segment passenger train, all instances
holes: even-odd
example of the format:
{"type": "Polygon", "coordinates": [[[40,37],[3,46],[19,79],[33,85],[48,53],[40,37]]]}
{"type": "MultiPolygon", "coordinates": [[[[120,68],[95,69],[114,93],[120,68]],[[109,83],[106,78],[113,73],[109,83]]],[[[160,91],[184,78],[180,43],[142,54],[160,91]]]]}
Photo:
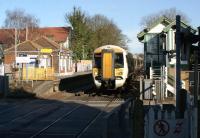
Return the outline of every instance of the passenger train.
{"type": "Polygon", "coordinates": [[[93,58],[93,67],[92,72],[94,83],[97,89],[110,89],[115,90],[123,87],[126,82],[127,78],[131,77],[134,70],[134,63],[132,54],[128,53],[128,51],[118,46],[112,45],[107,45],[96,48],[94,51],[93,58]]]}

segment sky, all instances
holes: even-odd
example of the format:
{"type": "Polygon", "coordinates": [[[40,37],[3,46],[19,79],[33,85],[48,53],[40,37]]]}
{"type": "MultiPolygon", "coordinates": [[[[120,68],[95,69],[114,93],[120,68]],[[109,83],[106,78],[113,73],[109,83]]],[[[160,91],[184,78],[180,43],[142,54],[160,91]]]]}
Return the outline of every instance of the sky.
{"type": "Polygon", "coordinates": [[[105,16],[114,21],[115,24],[121,29],[123,34],[127,35],[130,40],[129,46],[130,52],[135,53],[143,53],[143,45],[137,39],[137,35],[142,29],[140,24],[142,17],[147,16],[151,14],[157,13],[163,10],[171,8],[175,8],[180,11],[185,13],[189,17],[190,21],[190,25],[195,28],[200,26],[200,7],[199,9],[200,1],[198,0],[0,0],[0,27],[4,26],[5,14],[5,10],[23,9],[26,13],[31,14],[35,16],[40,20],[39,25],[40,27],[44,27],[69,26],[64,17],[66,13],[70,13],[74,7],[80,7],[82,11],[86,12],[88,15],[92,16],[96,14],[101,14],[105,16]]]}

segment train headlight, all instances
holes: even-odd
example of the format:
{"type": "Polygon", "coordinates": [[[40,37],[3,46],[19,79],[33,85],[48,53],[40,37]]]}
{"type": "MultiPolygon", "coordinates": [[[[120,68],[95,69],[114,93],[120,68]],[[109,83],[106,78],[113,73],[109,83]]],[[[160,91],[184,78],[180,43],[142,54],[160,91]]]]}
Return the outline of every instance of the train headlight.
{"type": "Polygon", "coordinates": [[[97,76],[98,74],[98,72],[94,72],[94,75],[97,76]]]}
{"type": "Polygon", "coordinates": [[[94,68],[93,69],[93,75],[96,76],[98,75],[98,69],[94,68]]]}
{"type": "Polygon", "coordinates": [[[118,72],[118,75],[122,75],[123,74],[120,70],[120,72],[118,72]]]}
{"type": "Polygon", "coordinates": [[[123,69],[115,69],[115,76],[122,76],[123,74],[123,69]]]}
{"type": "Polygon", "coordinates": [[[118,71],[117,73],[116,71],[116,76],[122,76],[123,74],[123,72],[122,71],[118,71]]]}

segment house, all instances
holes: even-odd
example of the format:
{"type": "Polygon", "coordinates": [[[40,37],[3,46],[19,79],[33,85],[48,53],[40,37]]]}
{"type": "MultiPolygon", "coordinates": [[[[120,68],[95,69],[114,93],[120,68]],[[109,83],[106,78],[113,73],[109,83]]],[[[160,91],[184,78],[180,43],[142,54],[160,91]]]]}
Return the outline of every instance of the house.
{"type": "MultiPolygon", "coordinates": [[[[162,99],[162,98],[176,95],[175,86],[175,79],[176,57],[175,52],[176,48],[175,41],[175,29],[176,21],[172,21],[165,17],[162,17],[150,27],[146,28],[137,35],[139,41],[144,43],[144,66],[146,85],[144,89],[147,89],[147,87],[153,87],[152,91],[147,92],[145,96],[151,99],[154,93],[158,99],[162,99]]],[[[189,72],[188,74],[190,60],[192,48],[192,43],[184,42],[181,47],[181,73],[182,87],[189,91],[189,72]]],[[[183,35],[194,34],[196,33],[196,30],[192,28],[187,24],[181,21],[181,31],[183,35]]]]}
{"type": "Polygon", "coordinates": [[[53,57],[52,60],[53,66],[55,70],[58,75],[64,75],[68,74],[68,73],[73,71],[73,66],[72,55],[72,51],[71,51],[67,48],[62,45],[62,44],[60,45],[57,43],[53,41],[48,38],[43,36],[44,37],[41,37],[33,41],[34,42],[38,44],[44,48],[49,49],[47,48],[53,49],[54,53],[53,51],[51,55],[53,57]]]}
{"type": "Polygon", "coordinates": [[[15,32],[15,29],[0,29],[0,41],[3,45],[5,50],[6,49],[12,47],[13,44],[14,46],[16,42],[17,44],[23,42],[27,40],[34,40],[42,36],[45,36],[53,41],[54,41],[60,45],[66,48],[69,48],[71,36],[71,27],[45,27],[43,28],[29,28],[17,30],[17,32],[15,32]]]}
{"type": "MultiPolygon", "coordinates": [[[[51,41],[53,45],[57,46],[56,50],[57,49],[61,49],[62,51],[65,49],[69,48],[70,44],[71,34],[71,27],[46,27],[42,28],[29,28],[17,30],[17,33],[15,29],[0,29],[0,43],[4,50],[13,47],[16,43],[19,44],[24,43],[22,42],[30,40],[31,42],[35,41],[37,38],[39,42],[39,39],[43,36],[47,38],[51,41]]],[[[61,55],[59,56],[62,58],[64,58],[58,61],[62,61],[61,62],[56,64],[60,64],[60,69],[58,70],[58,74],[67,74],[65,73],[71,70],[71,68],[66,64],[71,64],[72,60],[70,59],[70,63],[68,63],[69,61],[67,60],[65,60],[66,57],[61,55]]],[[[11,54],[9,58],[7,54],[5,61],[7,63],[5,64],[6,72],[12,72],[10,65],[13,60],[14,55],[11,54]]],[[[41,45],[44,47],[45,47],[45,45],[41,45]]],[[[71,57],[71,55],[67,57],[69,57],[71,57]]]]}
{"type": "MultiPolygon", "coordinates": [[[[54,75],[55,76],[58,75],[65,75],[70,72],[72,72],[72,53],[69,49],[65,48],[64,48],[55,42],[43,36],[33,41],[28,40],[21,43],[17,45],[7,49],[4,52],[4,64],[10,67],[11,69],[7,69],[6,72],[11,71],[12,73],[12,68],[15,66],[15,68],[23,70],[22,76],[26,76],[27,74],[23,72],[27,72],[30,69],[31,74],[35,74],[36,75],[29,78],[28,79],[32,78],[33,80],[38,79],[36,80],[43,79],[53,79],[54,75]],[[41,79],[36,72],[39,72],[34,70],[36,69],[47,73],[40,73],[40,75],[42,75],[41,79]],[[49,76],[49,75],[53,77],[47,77],[49,76]],[[46,71],[49,70],[51,71],[46,71]]],[[[27,77],[21,77],[23,78],[27,78],[27,77]]],[[[30,76],[30,72],[29,75],[30,76]]]]}

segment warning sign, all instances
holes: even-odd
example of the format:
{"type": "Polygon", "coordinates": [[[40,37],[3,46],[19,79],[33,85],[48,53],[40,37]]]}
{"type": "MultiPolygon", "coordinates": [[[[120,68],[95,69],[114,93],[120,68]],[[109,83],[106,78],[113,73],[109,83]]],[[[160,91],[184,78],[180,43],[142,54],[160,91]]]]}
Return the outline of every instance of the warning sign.
{"type": "Polygon", "coordinates": [[[168,134],[169,130],[169,124],[164,120],[157,120],[154,125],[153,130],[154,128],[154,133],[159,136],[164,136],[168,134]]]}
{"type": "Polygon", "coordinates": [[[183,122],[181,121],[177,121],[176,124],[175,131],[174,129],[173,133],[178,135],[179,134],[180,134],[182,130],[183,122]]]}

